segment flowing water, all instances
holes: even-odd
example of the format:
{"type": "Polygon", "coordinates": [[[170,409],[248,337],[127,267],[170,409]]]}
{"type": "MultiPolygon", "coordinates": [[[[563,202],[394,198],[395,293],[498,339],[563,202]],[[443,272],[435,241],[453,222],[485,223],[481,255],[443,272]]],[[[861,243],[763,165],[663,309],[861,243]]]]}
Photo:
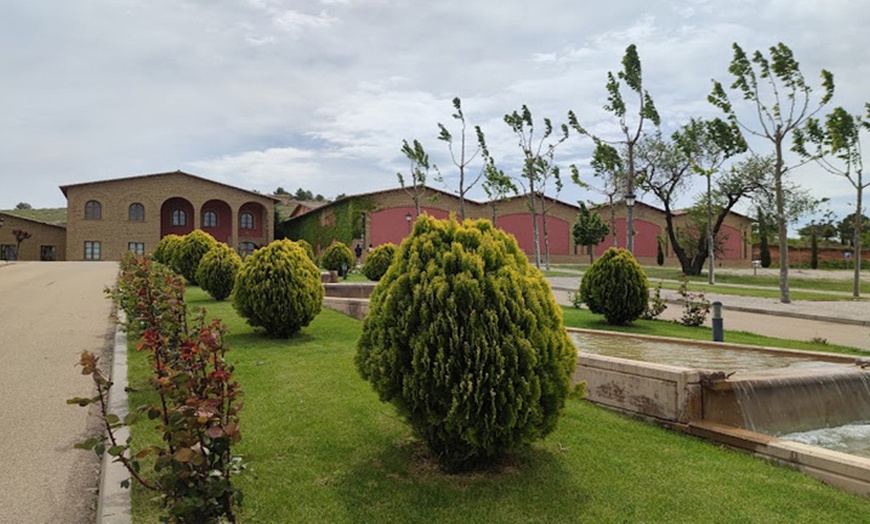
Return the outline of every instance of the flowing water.
{"type": "Polygon", "coordinates": [[[657,341],[628,337],[601,335],[577,332],[569,332],[580,352],[696,369],[723,371],[727,373],[782,369],[795,369],[837,366],[841,367],[845,364],[820,361],[813,358],[731,348],[657,341]]]}
{"type": "Polygon", "coordinates": [[[687,368],[734,373],[731,383],[748,429],[790,440],[850,454],[870,458],[870,374],[850,363],[823,361],[811,356],[805,357],[752,350],[656,341],[638,338],[569,332],[580,352],[687,368]]]}

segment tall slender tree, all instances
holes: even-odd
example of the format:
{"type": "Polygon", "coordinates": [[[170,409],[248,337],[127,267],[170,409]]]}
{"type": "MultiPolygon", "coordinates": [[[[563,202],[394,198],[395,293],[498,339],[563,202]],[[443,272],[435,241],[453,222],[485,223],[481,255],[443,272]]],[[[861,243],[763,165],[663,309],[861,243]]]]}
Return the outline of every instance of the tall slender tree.
{"type": "MultiPolygon", "coordinates": [[[[608,104],[603,107],[617,117],[623,138],[609,141],[590,133],[582,126],[572,110],[568,115],[569,123],[579,134],[591,137],[597,148],[615,150],[614,145],[620,145],[624,148],[625,158],[625,195],[634,199],[637,177],[635,147],[644,134],[644,123],[649,122],[657,128],[660,124],[660,117],[650,96],[643,86],[641,62],[635,44],[631,44],[627,48],[622,61],[623,69],[615,75],[608,71],[606,88],[608,92],[608,104]],[[628,87],[631,95],[637,97],[637,118],[634,124],[629,123],[627,118],[628,107],[622,94],[620,80],[628,87]]],[[[633,253],[633,206],[627,206],[626,224],[627,228],[627,249],[633,253]]],[[[611,156],[613,151],[607,151],[606,155],[611,156]]]]}
{"type": "Polygon", "coordinates": [[[407,140],[403,140],[402,152],[410,162],[409,173],[410,183],[406,184],[405,178],[401,172],[397,173],[398,178],[401,186],[412,199],[414,203],[416,212],[416,217],[420,217],[421,207],[420,203],[425,194],[427,189],[425,185],[428,174],[431,169],[437,170],[437,166],[430,164],[429,156],[419,141],[415,139],[411,145],[407,140]]]}
{"type": "Polygon", "coordinates": [[[791,134],[829,102],[834,92],[833,75],[825,69],[821,71],[823,94],[817,103],[812,103],[812,88],[806,81],[790,48],[781,43],[769,48],[769,57],[756,50],[751,57],[735,42],[733,48],[733,58],[728,71],[735,78],[730,88],[751,106],[745,110],[753,116],[739,118],[722,84],[714,79],[713,90],[707,99],[725,113],[729,120],[744,131],[769,142],[774,148],[774,189],[779,238],[780,288],[780,302],[789,303],[787,224],[783,180],[789,169],[785,162],[785,140],[791,134]],[[757,125],[749,125],[754,119],[757,125]]]}
{"type": "MultiPolygon", "coordinates": [[[[466,170],[482,150],[487,157],[487,148],[484,134],[479,125],[474,127],[475,134],[477,139],[477,145],[472,151],[467,142],[467,125],[460,98],[456,97],[452,100],[454,109],[453,118],[459,122],[460,128],[458,135],[458,144],[454,148],[454,135],[442,124],[438,122],[439,132],[438,139],[447,143],[451,158],[458,171],[458,191],[460,210],[460,216],[463,221],[466,217],[465,204],[465,195],[484,177],[486,170],[486,163],[482,165],[478,173],[472,178],[466,178],[466,170]]],[[[440,172],[434,178],[440,183],[444,183],[444,179],[440,172]]]]}
{"type": "MultiPolygon", "coordinates": [[[[863,164],[861,150],[860,133],[862,129],[870,130],[870,122],[855,117],[841,107],[837,107],[821,121],[815,118],[808,118],[804,129],[795,129],[793,149],[805,158],[811,158],[829,173],[846,178],[852,185],[856,192],[856,210],[852,235],[856,261],[853,278],[853,297],[860,297],[860,281],[862,242],[861,236],[863,191],[870,185],[870,181],[865,182],[863,178],[863,164]]],[[[870,104],[867,104],[868,118],[870,118],[870,104]]]]}
{"type": "Polygon", "coordinates": [[[523,155],[522,175],[518,179],[526,195],[531,216],[535,259],[536,267],[540,268],[541,264],[538,200],[546,186],[547,180],[558,176],[558,166],[554,163],[555,149],[568,138],[568,126],[564,124],[560,125],[561,134],[553,136],[554,130],[551,120],[547,118],[543,119],[544,129],[540,138],[536,138],[533,118],[527,106],[523,105],[520,111],[515,111],[504,116],[504,120],[518,137],[518,143],[523,155]]]}

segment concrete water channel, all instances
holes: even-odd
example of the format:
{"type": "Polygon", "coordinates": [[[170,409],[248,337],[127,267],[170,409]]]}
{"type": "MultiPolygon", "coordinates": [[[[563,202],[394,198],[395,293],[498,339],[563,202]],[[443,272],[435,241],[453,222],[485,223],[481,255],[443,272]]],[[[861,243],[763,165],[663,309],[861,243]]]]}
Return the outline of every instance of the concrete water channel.
{"type": "Polygon", "coordinates": [[[738,448],[803,471],[824,481],[865,496],[870,496],[870,461],[866,436],[870,420],[870,370],[865,369],[870,362],[850,356],[829,353],[796,351],[638,336],[596,331],[568,329],[578,348],[578,362],[574,379],[586,383],[587,398],[592,402],[649,419],[672,428],[738,448]]]}

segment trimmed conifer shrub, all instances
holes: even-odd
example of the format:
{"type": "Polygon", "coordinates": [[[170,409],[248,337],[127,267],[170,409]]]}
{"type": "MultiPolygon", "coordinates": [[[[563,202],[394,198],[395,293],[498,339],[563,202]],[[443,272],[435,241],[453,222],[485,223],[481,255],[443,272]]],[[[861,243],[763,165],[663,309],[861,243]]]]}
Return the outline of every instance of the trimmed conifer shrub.
{"type": "Polygon", "coordinates": [[[334,242],[321,254],[321,264],[323,268],[333,271],[340,271],[344,265],[348,269],[353,268],[355,264],[355,257],[353,253],[346,244],[339,242],[334,242]]]}
{"type": "Polygon", "coordinates": [[[485,220],[469,221],[439,220],[423,215],[416,221],[412,234],[401,244],[391,266],[373,292],[354,360],[363,378],[370,382],[383,401],[392,402],[442,466],[449,470],[466,469],[508,453],[550,433],[555,427],[569,391],[577,353],[562,324],[562,315],[542,274],[532,266],[513,238],[485,220]]]}
{"type": "Polygon", "coordinates": [[[218,243],[203,256],[197,268],[196,279],[200,286],[204,290],[214,299],[220,301],[229,297],[233,289],[238,271],[242,264],[240,256],[226,244],[218,243]]]}
{"type": "Polygon", "coordinates": [[[380,280],[386,272],[392,262],[394,256],[397,248],[396,244],[388,243],[384,243],[373,249],[367,256],[364,264],[362,268],[362,272],[369,280],[376,281],[380,280]]]}
{"type": "Polygon", "coordinates": [[[647,308],[649,297],[649,284],[645,274],[630,252],[624,249],[611,247],[588,268],[582,278],[579,290],[581,300],[594,313],[604,315],[607,323],[619,325],[630,323],[643,315],[647,308]]]}
{"type": "Polygon", "coordinates": [[[301,246],[311,260],[316,263],[316,256],[312,247],[310,243],[309,243],[304,239],[299,239],[294,241],[301,246]]]}
{"type": "Polygon", "coordinates": [[[177,249],[183,236],[173,234],[169,234],[160,239],[151,254],[151,259],[164,265],[171,267],[175,250],[177,249]]]}
{"type": "Polygon", "coordinates": [[[319,270],[296,242],[284,239],[275,241],[247,257],[238,273],[233,293],[233,307],[252,326],[264,328],[270,336],[282,338],[290,337],[309,324],[320,311],[324,294],[319,270]]]}
{"type": "Polygon", "coordinates": [[[173,253],[172,267],[179,274],[191,285],[197,285],[196,274],[200,261],[205,254],[217,244],[217,241],[210,235],[201,230],[195,230],[181,238],[179,244],[173,253]]]}

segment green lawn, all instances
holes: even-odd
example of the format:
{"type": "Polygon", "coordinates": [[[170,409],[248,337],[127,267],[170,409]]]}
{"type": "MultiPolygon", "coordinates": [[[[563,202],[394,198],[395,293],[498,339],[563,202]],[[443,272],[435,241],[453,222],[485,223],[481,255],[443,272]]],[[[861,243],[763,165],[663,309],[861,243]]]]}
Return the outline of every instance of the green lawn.
{"type": "MultiPolygon", "coordinates": [[[[250,468],[237,480],[246,498],[240,521],[278,523],[301,522],[742,522],[865,522],[870,520],[870,502],[826,486],[800,473],[605,410],[578,399],[570,399],[556,433],[488,471],[459,475],[446,475],[437,469],[391,406],[380,403],[369,385],[360,379],[351,360],[362,323],[326,309],[298,336],[289,340],[269,339],[245,325],[226,303],[213,303],[196,287],[186,294],[191,307],[207,306],[213,316],[223,317],[229,328],[230,360],[236,363],[237,377],[246,393],[242,419],[243,440],[237,450],[245,456],[250,468]]],[[[146,373],[143,355],[134,353],[130,358],[131,406],[142,401],[146,373]]],[[[134,491],[134,522],[156,522],[150,494],[134,491]]],[[[137,443],[148,437],[147,420],[133,429],[137,443]]],[[[570,309],[565,316],[571,322],[579,321],[570,309]]]]}
{"type": "MultiPolygon", "coordinates": [[[[821,279],[800,277],[793,268],[788,279],[793,296],[796,290],[819,291],[834,291],[851,294],[853,289],[853,279],[821,279]]],[[[718,284],[727,284],[768,287],[775,291],[778,297],[779,276],[754,275],[740,275],[716,273],[715,279],[718,284]]],[[[651,266],[644,266],[643,270],[651,281],[663,279],[670,280],[679,280],[682,274],[680,268],[666,268],[651,266]]],[[[567,269],[577,271],[585,271],[589,265],[570,264],[554,266],[554,270],[567,269]]],[[[690,282],[704,285],[707,281],[706,271],[701,275],[689,277],[690,282]]],[[[870,294],[870,281],[862,277],[861,288],[861,294],[870,294]]],[[[727,288],[713,285],[711,289],[724,293],[727,288]]]]}
{"type": "MultiPolygon", "coordinates": [[[[654,336],[659,336],[708,341],[712,340],[712,329],[707,327],[688,327],[678,323],[659,320],[638,320],[629,325],[621,326],[612,326],[607,324],[602,316],[594,314],[586,309],[579,309],[569,306],[563,306],[564,320],[566,326],[579,328],[603,330],[654,336]]],[[[867,352],[858,348],[829,344],[815,343],[807,341],[774,338],[740,331],[728,330],[726,336],[726,341],[730,343],[804,350],[829,352],[863,356],[867,357],[867,352]]]]}

